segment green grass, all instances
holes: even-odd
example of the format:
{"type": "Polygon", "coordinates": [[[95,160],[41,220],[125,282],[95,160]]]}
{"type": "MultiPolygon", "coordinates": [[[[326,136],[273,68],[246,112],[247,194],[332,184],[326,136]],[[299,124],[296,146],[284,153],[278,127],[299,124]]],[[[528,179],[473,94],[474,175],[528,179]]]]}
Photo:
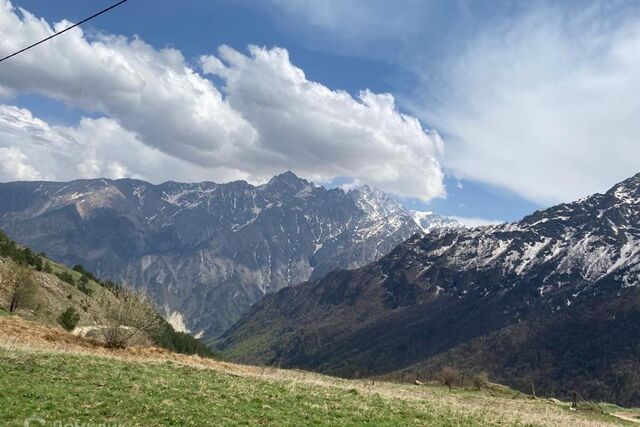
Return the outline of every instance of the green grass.
{"type": "Polygon", "coordinates": [[[22,426],[26,418],[36,415],[45,419],[50,423],[57,421],[64,423],[123,423],[130,426],[189,425],[332,425],[341,426],[364,425],[388,426],[409,425],[475,426],[488,424],[482,419],[423,404],[416,404],[401,400],[389,400],[376,395],[364,395],[355,390],[244,378],[208,370],[187,367],[168,362],[155,364],[138,362],[127,362],[99,357],[38,353],[0,349],[0,425],[22,426]]]}
{"type": "MultiPolygon", "coordinates": [[[[253,335],[248,339],[244,340],[233,346],[231,350],[224,353],[223,358],[230,360],[242,360],[246,358],[246,355],[264,354],[269,352],[270,344],[274,342],[274,338],[267,335],[253,335]]],[[[208,342],[207,344],[215,348],[216,343],[215,339],[208,342]]]]}

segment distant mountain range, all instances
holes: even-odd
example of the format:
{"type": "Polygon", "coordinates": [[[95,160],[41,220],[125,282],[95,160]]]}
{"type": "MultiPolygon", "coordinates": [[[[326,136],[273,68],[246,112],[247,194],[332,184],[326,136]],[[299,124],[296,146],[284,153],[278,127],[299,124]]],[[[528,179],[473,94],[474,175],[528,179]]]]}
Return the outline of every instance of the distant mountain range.
{"type": "Polygon", "coordinates": [[[542,210],[513,223],[469,229],[440,228],[424,236],[414,236],[376,262],[356,270],[333,272],[326,277],[282,290],[263,299],[217,341],[217,347],[228,356],[239,360],[315,370],[345,376],[400,374],[429,378],[446,364],[468,371],[487,370],[491,378],[528,391],[532,382],[539,392],[567,396],[574,390],[592,399],[602,399],[640,406],[640,199],[640,173],[601,194],[542,210]]]}
{"type": "Polygon", "coordinates": [[[165,314],[175,327],[203,337],[215,337],[229,327],[253,304],[267,294],[312,278],[318,278],[333,270],[356,268],[378,259],[422,228],[431,229],[429,218],[440,221],[436,216],[430,216],[417,225],[412,214],[378,190],[366,186],[346,192],[340,189],[326,189],[286,172],[263,185],[254,186],[242,181],[220,184],[209,182],[187,184],[172,182],[156,185],[132,179],[112,180],[103,179],[81,180],[66,183],[46,182],[19,182],[0,184],[0,226],[13,239],[68,265],[81,264],[99,276],[148,289],[165,310],[165,314]]]}

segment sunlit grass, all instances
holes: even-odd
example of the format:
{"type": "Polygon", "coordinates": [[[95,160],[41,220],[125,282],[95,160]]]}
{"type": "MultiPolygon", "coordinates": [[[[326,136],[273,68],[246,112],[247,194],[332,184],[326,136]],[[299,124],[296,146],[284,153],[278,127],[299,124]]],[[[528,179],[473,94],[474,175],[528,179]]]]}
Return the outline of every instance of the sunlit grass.
{"type": "MultiPolygon", "coordinates": [[[[458,388],[451,390],[439,384],[416,385],[391,383],[377,380],[347,380],[309,372],[234,364],[214,359],[176,354],[162,349],[134,347],[123,350],[108,350],[99,344],[76,337],[59,328],[53,328],[15,316],[0,319],[0,425],[22,426],[26,417],[39,416],[53,423],[120,423],[131,426],[200,425],[325,425],[348,426],[357,425],[504,426],[586,426],[619,425],[624,421],[592,411],[572,411],[568,402],[534,400],[503,386],[493,384],[484,389],[458,388]]],[[[609,412],[620,412],[621,408],[608,405],[609,412]]]]}
{"type": "Polygon", "coordinates": [[[36,415],[50,421],[109,423],[123,423],[129,425],[322,425],[431,425],[472,426],[488,424],[481,418],[423,404],[415,404],[401,400],[394,401],[375,395],[363,395],[355,389],[345,390],[341,388],[257,380],[166,362],[159,364],[122,361],[98,357],[57,354],[40,354],[17,351],[0,350],[0,425],[21,425],[25,418],[36,415]]]}

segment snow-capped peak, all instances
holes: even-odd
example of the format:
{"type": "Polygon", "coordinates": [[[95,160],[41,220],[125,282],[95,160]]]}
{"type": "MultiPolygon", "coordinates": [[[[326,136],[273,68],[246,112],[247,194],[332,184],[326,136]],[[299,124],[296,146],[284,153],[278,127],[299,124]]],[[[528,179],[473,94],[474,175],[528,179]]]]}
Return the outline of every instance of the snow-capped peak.
{"type": "Polygon", "coordinates": [[[618,184],[608,191],[608,193],[613,195],[623,203],[638,205],[636,204],[640,204],[640,174],[638,174],[618,184]]]}
{"type": "Polygon", "coordinates": [[[453,218],[442,216],[429,211],[422,211],[412,210],[410,212],[414,220],[421,229],[426,233],[428,233],[435,229],[446,228],[458,228],[464,226],[459,221],[453,218]]]}
{"type": "Polygon", "coordinates": [[[377,218],[385,218],[404,210],[401,205],[392,199],[384,192],[368,185],[364,185],[353,190],[349,191],[349,193],[354,199],[358,207],[367,213],[370,217],[377,218]]]}

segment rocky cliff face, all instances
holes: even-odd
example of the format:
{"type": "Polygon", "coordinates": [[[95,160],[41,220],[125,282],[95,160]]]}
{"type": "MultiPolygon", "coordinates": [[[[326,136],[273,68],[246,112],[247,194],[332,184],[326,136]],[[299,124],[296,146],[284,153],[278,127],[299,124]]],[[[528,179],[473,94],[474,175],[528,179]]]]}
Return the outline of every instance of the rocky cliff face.
{"type": "Polygon", "coordinates": [[[474,229],[453,228],[435,230],[424,236],[414,236],[378,261],[360,269],[331,273],[321,280],[308,282],[271,295],[255,306],[218,341],[219,348],[236,359],[307,368],[346,376],[380,374],[408,368],[416,376],[447,362],[469,369],[488,369],[493,376],[515,386],[534,380],[543,391],[566,392],[575,387],[595,398],[606,398],[626,403],[640,404],[640,369],[637,365],[640,349],[636,344],[640,334],[640,174],[613,187],[610,191],[534,213],[518,222],[474,229]]]}
{"type": "Polygon", "coordinates": [[[346,192],[340,189],[327,190],[287,172],[260,186],[253,186],[243,181],[221,184],[208,182],[189,184],[170,182],[158,185],[136,180],[80,180],[67,183],[41,182],[21,182],[0,184],[0,225],[12,238],[69,265],[79,263],[100,276],[148,289],[161,305],[174,325],[200,336],[213,337],[232,325],[251,305],[267,294],[308,279],[322,276],[338,268],[355,268],[380,258],[395,246],[420,230],[410,214],[380,191],[366,187],[346,192]]]}

